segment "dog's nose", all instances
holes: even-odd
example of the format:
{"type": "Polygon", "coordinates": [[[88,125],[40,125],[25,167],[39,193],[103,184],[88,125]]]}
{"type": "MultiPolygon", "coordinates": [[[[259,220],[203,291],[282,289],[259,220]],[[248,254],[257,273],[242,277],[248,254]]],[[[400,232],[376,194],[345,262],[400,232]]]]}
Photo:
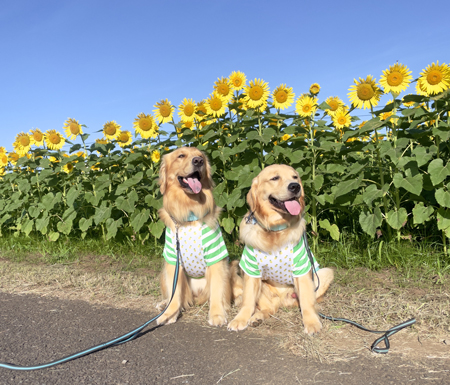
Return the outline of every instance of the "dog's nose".
{"type": "Polygon", "coordinates": [[[299,193],[301,188],[299,183],[297,183],[293,182],[295,183],[290,183],[288,186],[288,190],[293,193],[296,194],[298,194],[299,193]]]}
{"type": "Polygon", "coordinates": [[[192,163],[193,165],[198,167],[203,166],[204,162],[204,161],[202,157],[195,157],[192,159],[192,163]]]}

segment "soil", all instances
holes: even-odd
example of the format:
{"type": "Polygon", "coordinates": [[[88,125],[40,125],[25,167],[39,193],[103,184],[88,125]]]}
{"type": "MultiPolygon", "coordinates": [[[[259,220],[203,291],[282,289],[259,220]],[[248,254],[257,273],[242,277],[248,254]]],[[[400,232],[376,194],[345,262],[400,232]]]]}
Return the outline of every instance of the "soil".
{"type": "MultiPolygon", "coordinates": [[[[287,349],[283,349],[276,334],[251,330],[240,333],[229,332],[224,328],[210,328],[206,322],[191,322],[188,315],[172,325],[147,328],[139,338],[127,343],[109,348],[51,368],[34,371],[16,371],[0,368],[0,384],[242,384],[415,384],[450,384],[449,346],[445,340],[441,344],[442,351],[432,350],[437,354],[415,356],[392,353],[381,355],[370,353],[367,346],[362,345],[350,354],[347,348],[342,360],[325,361],[320,358],[306,358],[293,354],[287,349]]],[[[154,315],[150,312],[115,308],[82,301],[30,294],[22,295],[0,292],[0,361],[23,365],[37,365],[61,358],[119,336],[144,323],[154,315]]],[[[393,338],[399,344],[402,340],[401,331],[393,338]]],[[[416,344],[420,350],[420,341],[416,344]]]]}

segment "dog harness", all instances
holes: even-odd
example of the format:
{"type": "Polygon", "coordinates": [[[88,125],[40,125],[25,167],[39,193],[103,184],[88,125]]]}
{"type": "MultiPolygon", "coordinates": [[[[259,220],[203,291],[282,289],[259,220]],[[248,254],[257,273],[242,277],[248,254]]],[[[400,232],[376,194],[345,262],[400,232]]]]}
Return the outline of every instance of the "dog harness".
{"type": "MultiPolygon", "coordinates": [[[[292,243],[286,245],[276,251],[266,252],[260,250],[246,245],[241,258],[240,266],[245,273],[250,276],[256,278],[261,278],[264,280],[270,280],[282,284],[293,285],[293,278],[302,276],[308,273],[311,268],[311,263],[308,257],[307,251],[302,236],[296,246],[292,243]]],[[[319,265],[313,255],[313,260],[316,271],[319,270],[319,265]]]]}
{"type": "MultiPolygon", "coordinates": [[[[213,230],[205,224],[202,225],[197,225],[181,226],[178,230],[181,254],[181,263],[187,275],[193,278],[200,278],[204,277],[207,267],[212,265],[229,256],[219,225],[213,230]]],[[[176,242],[174,234],[171,229],[167,227],[165,234],[165,244],[163,254],[166,262],[172,265],[176,265],[176,242]]]]}

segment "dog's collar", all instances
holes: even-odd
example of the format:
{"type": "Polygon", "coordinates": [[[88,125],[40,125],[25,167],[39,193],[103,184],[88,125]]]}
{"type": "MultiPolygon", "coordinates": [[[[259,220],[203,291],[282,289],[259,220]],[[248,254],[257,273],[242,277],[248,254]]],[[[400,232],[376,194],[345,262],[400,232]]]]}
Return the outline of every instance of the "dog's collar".
{"type": "Polygon", "coordinates": [[[268,231],[276,232],[284,230],[289,227],[288,224],[282,224],[274,226],[273,226],[269,228],[264,227],[261,223],[259,223],[254,215],[254,214],[253,210],[245,219],[247,224],[257,225],[255,224],[257,224],[265,230],[268,231]]]}
{"type": "MultiPolygon", "coordinates": [[[[197,221],[201,219],[203,219],[202,218],[198,218],[192,211],[188,214],[188,217],[182,222],[192,222],[197,221]]],[[[170,216],[172,220],[175,224],[178,224],[178,222],[171,214],[170,216]]],[[[209,209],[208,211],[203,218],[206,216],[209,214],[209,209]]]]}

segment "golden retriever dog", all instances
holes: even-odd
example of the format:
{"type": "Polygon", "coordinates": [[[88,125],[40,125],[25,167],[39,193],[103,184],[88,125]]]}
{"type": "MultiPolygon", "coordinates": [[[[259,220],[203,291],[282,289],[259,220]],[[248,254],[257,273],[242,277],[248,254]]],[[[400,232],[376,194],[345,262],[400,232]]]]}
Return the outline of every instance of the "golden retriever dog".
{"type": "Polygon", "coordinates": [[[158,324],[175,323],[181,311],[192,305],[195,299],[197,303],[202,304],[209,300],[209,325],[221,326],[227,323],[227,312],[230,307],[231,293],[228,254],[218,223],[218,219],[221,209],[216,206],[213,196],[213,184],[210,164],[205,154],[196,148],[182,147],[164,156],[160,167],[159,180],[160,190],[163,196],[163,208],[159,210],[159,216],[166,226],[166,240],[163,254],[165,261],[160,281],[163,300],[158,306],[160,310],[164,309],[171,296],[177,255],[176,236],[178,230],[181,258],[177,286],[171,303],[162,316],[157,319],[158,324]]]}
{"type": "MultiPolygon", "coordinates": [[[[300,306],[306,334],[318,333],[322,326],[316,308],[316,304],[326,292],[334,277],[333,269],[325,268],[316,271],[321,285],[316,293],[315,288],[318,279],[313,282],[311,271],[311,264],[303,237],[305,226],[303,215],[305,205],[303,188],[299,175],[292,167],[285,165],[272,165],[265,168],[253,181],[247,199],[250,210],[240,224],[240,238],[245,247],[240,263],[240,267],[244,273],[242,306],[238,314],[228,325],[229,330],[238,331],[246,329],[248,325],[256,326],[277,312],[280,306],[300,306]]],[[[315,270],[319,266],[314,259],[315,270]]],[[[235,284],[239,284],[239,280],[235,277],[235,284]]]]}

